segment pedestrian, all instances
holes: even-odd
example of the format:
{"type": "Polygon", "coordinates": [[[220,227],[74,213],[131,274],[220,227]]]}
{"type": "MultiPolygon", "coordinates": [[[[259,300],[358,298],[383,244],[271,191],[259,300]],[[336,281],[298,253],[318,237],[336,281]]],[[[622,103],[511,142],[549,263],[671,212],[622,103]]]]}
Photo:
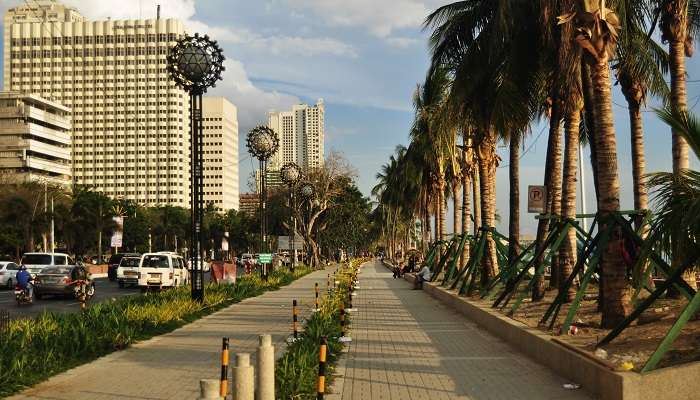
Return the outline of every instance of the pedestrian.
{"type": "Polygon", "coordinates": [[[402,265],[399,261],[393,268],[393,277],[395,280],[398,276],[399,279],[401,276],[402,265]]]}
{"type": "Polygon", "coordinates": [[[424,265],[420,272],[417,273],[415,281],[414,290],[422,289],[423,287],[423,282],[428,281],[432,278],[432,273],[428,267],[427,265],[424,265]]]}

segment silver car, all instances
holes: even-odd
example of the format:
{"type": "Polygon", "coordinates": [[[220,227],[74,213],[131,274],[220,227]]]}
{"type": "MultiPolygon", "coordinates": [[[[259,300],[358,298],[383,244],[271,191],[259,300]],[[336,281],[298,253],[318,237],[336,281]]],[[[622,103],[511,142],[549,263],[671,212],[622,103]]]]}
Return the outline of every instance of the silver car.
{"type": "Polygon", "coordinates": [[[0,261],[0,286],[4,286],[12,290],[15,283],[15,279],[16,275],[19,269],[19,267],[16,263],[7,261],[0,261]]]}

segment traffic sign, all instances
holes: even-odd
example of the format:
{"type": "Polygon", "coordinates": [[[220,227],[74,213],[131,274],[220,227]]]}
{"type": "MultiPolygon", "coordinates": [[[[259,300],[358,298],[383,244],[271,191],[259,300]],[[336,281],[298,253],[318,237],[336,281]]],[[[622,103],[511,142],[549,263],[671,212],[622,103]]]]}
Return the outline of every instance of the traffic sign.
{"type": "Polygon", "coordinates": [[[270,263],[272,262],[272,254],[270,253],[263,253],[259,254],[259,262],[263,264],[270,263]]]}
{"type": "Polygon", "coordinates": [[[537,213],[541,214],[545,212],[546,196],[546,186],[537,186],[529,185],[528,188],[528,213],[537,213]]]}

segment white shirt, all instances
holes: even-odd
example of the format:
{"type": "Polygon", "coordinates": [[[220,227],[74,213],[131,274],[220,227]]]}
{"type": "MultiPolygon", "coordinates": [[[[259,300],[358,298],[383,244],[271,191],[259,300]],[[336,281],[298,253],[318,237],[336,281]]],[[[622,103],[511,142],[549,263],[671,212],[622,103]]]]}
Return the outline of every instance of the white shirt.
{"type": "Polygon", "coordinates": [[[417,275],[422,276],[422,278],[426,281],[430,281],[432,274],[430,270],[427,266],[424,266],[421,270],[417,275]]]}

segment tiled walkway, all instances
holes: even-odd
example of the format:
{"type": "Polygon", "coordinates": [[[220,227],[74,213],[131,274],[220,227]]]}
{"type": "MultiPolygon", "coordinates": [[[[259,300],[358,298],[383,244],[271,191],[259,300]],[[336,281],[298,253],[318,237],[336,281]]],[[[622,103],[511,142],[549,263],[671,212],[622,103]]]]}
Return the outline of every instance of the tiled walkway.
{"type": "Polygon", "coordinates": [[[360,289],[352,304],[358,309],[352,316],[352,343],[345,359],[345,377],[342,387],[342,400],[476,399],[532,400],[547,399],[591,399],[583,390],[566,390],[562,386],[566,381],[541,365],[537,364],[423,292],[411,290],[411,285],[402,279],[392,279],[392,274],[377,261],[365,265],[360,276],[360,289]]]}
{"type": "Polygon", "coordinates": [[[325,289],[328,274],[332,269],[312,273],[279,290],[268,292],[260,296],[248,299],[172,332],[135,345],[127,350],[114,353],[90,363],[66,372],[23,392],[11,399],[56,399],[79,400],[128,399],[182,399],[193,400],[199,397],[199,380],[205,378],[218,379],[220,372],[220,353],[222,337],[229,336],[231,352],[249,352],[253,358],[260,334],[271,334],[278,356],[282,353],[284,341],[291,332],[291,305],[293,299],[298,299],[300,306],[299,310],[302,317],[308,315],[313,307],[314,283],[318,282],[321,289],[325,289]]]}

